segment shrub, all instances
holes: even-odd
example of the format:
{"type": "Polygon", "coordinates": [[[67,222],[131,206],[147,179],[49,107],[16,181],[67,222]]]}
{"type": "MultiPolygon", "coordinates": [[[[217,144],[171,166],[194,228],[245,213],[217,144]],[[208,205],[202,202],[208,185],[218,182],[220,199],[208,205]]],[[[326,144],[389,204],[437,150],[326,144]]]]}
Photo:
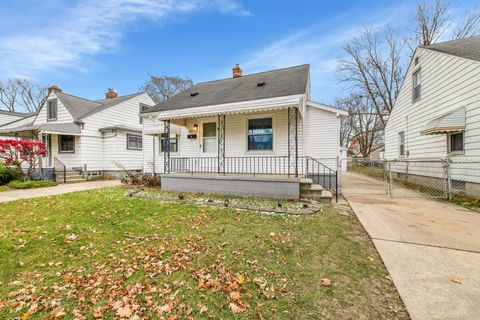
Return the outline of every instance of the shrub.
{"type": "Polygon", "coordinates": [[[58,183],[51,181],[46,180],[30,181],[22,181],[14,180],[16,181],[11,181],[8,185],[9,188],[18,189],[28,189],[46,187],[50,187],[58,185],[58,183]]]}
{"type": "Polygon", "coordinates": [[[21,179],[22,175],[18,172],[8,167],[7,167],[0,163],[0,185],[4,185],[14,180],[16,180],[21,179]]]}
{"type": "Polygon", "coordinates": [[[133,186],[156,187],[160,187],[160,177],[158,176],[150,176],[138,174],[129,174],[121,179],[121,183],[133,186]]]}

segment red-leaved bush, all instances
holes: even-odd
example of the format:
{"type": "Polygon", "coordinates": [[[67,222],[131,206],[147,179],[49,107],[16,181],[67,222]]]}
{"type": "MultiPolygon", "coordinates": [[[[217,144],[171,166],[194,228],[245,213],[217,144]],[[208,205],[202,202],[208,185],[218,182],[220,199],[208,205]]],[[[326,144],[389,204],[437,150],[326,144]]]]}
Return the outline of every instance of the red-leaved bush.
{"type": "Polygon", "coordinates": [[[34,140],[24,140],[6,139],[4,140],[0,139],[0,158],[7,166],[15,166],[20,173],[24,176],[25,180],[31,180],[34,171],[39,161],[40,157],[47,154],[47,151],[43,142],[34,140]],[[26,167],[26,172],[22,170],[22,167],[26,167]]]}

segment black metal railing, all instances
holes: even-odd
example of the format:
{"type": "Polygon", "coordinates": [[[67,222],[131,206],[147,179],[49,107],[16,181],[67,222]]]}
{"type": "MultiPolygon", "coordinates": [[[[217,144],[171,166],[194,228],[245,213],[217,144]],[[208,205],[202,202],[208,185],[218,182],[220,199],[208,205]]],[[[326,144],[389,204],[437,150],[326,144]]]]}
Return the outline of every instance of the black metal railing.
{"type": "Polygon", "coordinates": [[[63,182],[66,183],[66,167],[58,158],[54,157],[54,180],[57,181],[57,177],[59,176],[59,172],[63,177],[63,182]]]}
{"type": "Polygon", "coordinates": [[[316,184],[318,184],[330,191],[335,193],[336,202],[338,202],[339,189],[338,186],[338,171],[331,168],[327,166],[318,160],[311,157],[307,156],[303,157],[305,162],[304,165],[304,176],[312,180],[316,184]]]}
{"type": "Polygon", "coordinates": [[[305,177],[311,179],[316,184],[318,184],[335,194],[336,199],[338,202],[339,189],[338,184],[337,159],[317,159],[307,156],[298,157],[297,171],[287,156],[241,156],[239,157],[224,157],[223,171],[219,172],[218,157],[174,157],[170,158],[170,173],[206,173],[229,174],[266,175],[288,175],[294,177],[296,172],[298,172],[298,177],[305,177]],[[327,166],[322,160],[333,164],[333,166],[327,166]]]}
{"type": "Polygon", "coordinates": [[[218,158],[216,157],[172,157],[170,160],[170,172],[195,173],[208,173],[231,174],[251,174],[255,175],[259,174],[278,175],[293,175],[296,173],[292,168],[289,173],[288,156],[246,156],[244,157],[225,157],[223,169],[219,173],[218,158]]]}

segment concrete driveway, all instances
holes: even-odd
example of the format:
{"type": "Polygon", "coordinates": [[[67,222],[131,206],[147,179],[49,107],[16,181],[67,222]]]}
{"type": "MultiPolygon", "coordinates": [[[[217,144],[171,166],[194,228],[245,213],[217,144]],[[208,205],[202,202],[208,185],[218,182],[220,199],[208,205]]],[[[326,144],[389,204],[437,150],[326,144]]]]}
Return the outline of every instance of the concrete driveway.
{"type": "Polygon", "coordinates": [[[345,197],[372,239],[389,272],[412,319],[480,319],[480,214],[442,201],[425,198],[416,193],[410,197],[411,191],[404,190],[403,197],[391,198],[385,194],[385,185],[377,180],[360,174],[346,173],[342,176],[343,192],[345,197]]]}
{"type": "Polygon", "coordinates": [[[42,188],[23,190],[15,190],[0,192],[0,203],[3,202],[14,201],[14,200],[31,198],[48,196],[67,193],[72,192],[89,190],[107,187],[111,187],[120,185],[120,181],[116,180],[110,180],[108,181],[93,181],[77,183],[67,184],[60,184],[57,186],[52,187],[42,188]]]}

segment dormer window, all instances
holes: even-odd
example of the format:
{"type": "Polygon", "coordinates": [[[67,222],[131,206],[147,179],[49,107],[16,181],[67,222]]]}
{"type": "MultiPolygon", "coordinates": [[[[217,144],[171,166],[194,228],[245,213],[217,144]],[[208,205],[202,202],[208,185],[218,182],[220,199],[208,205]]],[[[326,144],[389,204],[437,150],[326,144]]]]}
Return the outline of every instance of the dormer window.
{"type": "Polygon", "coordinates": [[[52,121],[57,120],[58,107],[57,106],[57,100],[51,100],[47,102],[47,121],[52,121]]]}

